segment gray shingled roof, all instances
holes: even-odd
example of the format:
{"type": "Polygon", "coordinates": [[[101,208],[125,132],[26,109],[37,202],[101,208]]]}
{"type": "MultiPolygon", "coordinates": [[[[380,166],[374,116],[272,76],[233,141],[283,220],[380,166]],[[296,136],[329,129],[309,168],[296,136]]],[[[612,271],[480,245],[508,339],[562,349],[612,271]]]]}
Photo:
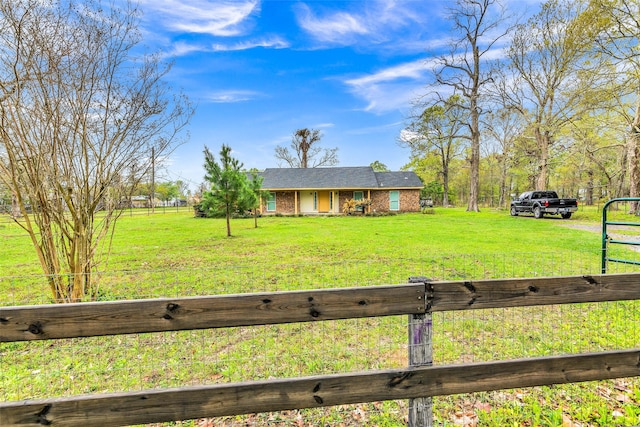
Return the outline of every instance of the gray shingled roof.
{"type": "Polygon", "coordinates": [[[396,172],[375,172],[379,188],[411,188],[413,187],[422,188],[423,184],[419,177],[414,172],[408,171],[400,171],[396,172]]]}
{"type": "Polygon", "coordinates": [[[271,190],[282,189],[366,189],[389,188],[422,188],[423,184],[414,172],[374,172],[370,166],[364,167],[342,167],[320,168],[268,168],[260,174],[264,177],[262,188],[271,190]]]}

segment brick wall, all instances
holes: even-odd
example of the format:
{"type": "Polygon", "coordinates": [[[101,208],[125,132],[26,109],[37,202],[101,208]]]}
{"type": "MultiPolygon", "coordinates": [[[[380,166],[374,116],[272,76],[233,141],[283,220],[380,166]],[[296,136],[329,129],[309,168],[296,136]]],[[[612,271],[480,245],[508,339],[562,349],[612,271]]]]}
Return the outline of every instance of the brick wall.
{"type": "Polygon", "coordinates": [[[371,191],[371,199],[372,203],[370,207],[370,212],[374,213],[377,212],[389,212],[389,195],[388,191],[371,191]]]}
{"type": "MultiPolygon", "coordinates": [[[[276,212],[267,212],[265,203],[261,207],[261,213],[268,215],[276,213],[287,215],[295,214],[295,205],[294,192],[276,192],[276,212]]],[[[399,198],[400,210],[395,212],[420,212],[420,207],[419,203],[420,197],[420,190],[400,190],[399,198]]],[[[372,204],[370,208],[370,212],[389,212],[389,190],[371,190],[371,196],[372,204]]],[[[337,213],[342,213],[342,207],[345,202],[354,197],[354,191],[348,191],[340,190],[338,200],[338,206],[333,210],[337,213]]],[[[369,192],[363,189],[363,197],[367,198],[369,192]]],[[[299,205],[300,201],[298,199],[298,213],[300,209],[299,205]]]]}
{"type": "MultiPolygon", "coordinates": [[[[399,190],[399,211],[393,211],[396,212],[420,212],[420,207],[419,201],[420,199],[420,190],[399,190]]],[[[371,192],[371,197],[372,201],[371,210],[373,212],[389,212],[390,197],[389,196],[390,190],[376,190],[371,192]]]]}
{"type": "Polygon", "coordinates": [[[420,190],[400,190],[400,208],[401,212],[418,212],[421,210],[420,205],[420,190]]]}
{"type": "MultiPolygon", "coordinates": [[[[296,212],[295,205],[295,197],[294,192],[276,192],[276,211],[280,213],[287,214],[293,214],[296,212]]],[[[298,208],[299,211],[299,205],[298,208]]]]}
{"type": "Polygon", "coordinates": [[[295,203],[294,192],[275,192],[276,196],[276,211],[267,211],[266,204],[266,200],[264,200],[261,206],[261,210],[262,214],[268,215],[272,215],[276,213],[287,214],[295,214],[295,203]]]}

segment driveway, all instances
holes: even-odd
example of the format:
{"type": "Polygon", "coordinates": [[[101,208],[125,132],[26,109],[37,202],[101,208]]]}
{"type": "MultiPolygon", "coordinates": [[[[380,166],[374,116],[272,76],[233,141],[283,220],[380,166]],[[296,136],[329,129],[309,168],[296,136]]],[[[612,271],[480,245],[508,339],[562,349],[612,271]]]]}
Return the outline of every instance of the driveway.
{"type": "MultiPolygon", "coordinates": [[[[613,239],[640,243],[640,235],[634,235],[624,234],[624,230],[640,232],[640,227],[618,226],[610,226],[608,230],[608,235],[613,239]]],[[[602,233],[602,225],[592,225],[561,222],[559,225],[570,228],[584,230],[594,232],[600,234],[602,233]]],[[[630,249],[640,252],[640,246],[630,245],[630,249]]]]}

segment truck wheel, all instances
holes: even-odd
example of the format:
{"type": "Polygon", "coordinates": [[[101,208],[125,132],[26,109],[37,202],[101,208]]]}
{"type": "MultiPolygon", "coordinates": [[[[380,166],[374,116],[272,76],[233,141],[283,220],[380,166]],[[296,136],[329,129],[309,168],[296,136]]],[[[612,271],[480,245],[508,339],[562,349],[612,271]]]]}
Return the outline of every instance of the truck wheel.
{"type": "Polygon", "coordinates": [[[511,206],[510,211],[510,215],[513,216],[518,216],[517,210],[516,210],[515,206],[511,206]]]}
{"type": "Polygon", "coordinates": [[[540,207],[539,206],[535,206],[533,210],[534,216],[535,218],[539,219],[543,217],[543,213],[540,207]]]}
{"type": "Polygon", "coordinates": [[[572,213],[570,212],[566,213],[561,214],[562,218],[565,219],[569,219],[571,217],[572,213]]]}

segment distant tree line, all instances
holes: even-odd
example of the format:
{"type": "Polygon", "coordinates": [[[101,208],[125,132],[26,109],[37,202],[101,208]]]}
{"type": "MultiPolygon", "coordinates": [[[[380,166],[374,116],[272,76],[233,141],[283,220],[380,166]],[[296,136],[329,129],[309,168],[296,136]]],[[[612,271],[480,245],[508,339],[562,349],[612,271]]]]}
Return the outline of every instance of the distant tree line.
{"type": "Polygon", "coordinates": [[[640,197],[640,57],[636,54],[640,35],[640,3],[634,0],[550,0],[542,4],[538,13],[527,21],[504,26],[509,19],[499,0],[458,0],[449,10],[453,30],[458,36],[449,53],[436,58],[432,81],[414,108],[399,139],[400,145],[410,148],[411,158],[404,168],[414,170],[423,180],[430,195],[441,203],[467,204],[468,211],[478,210],[478,204],[506,207],[511,194],[531,189],[553,188],[566,195],[578,197],[588,204],[615,197],[640,197]]]}
{"type": "Polygon", "coordinates": [[[148,202],[148,206],[151,206],[152,200],[156,205],[159,203],[166,206],[173,202],[174,203],[182,203],[183,200],[186,203],[191,193],[186,182],[182,180],[177,180],[175,181],[162,181],[154,183],[150,182],[142,182],[136,185],[135,189],[131,192],[133,197],[145,198],[148,202]]]}

